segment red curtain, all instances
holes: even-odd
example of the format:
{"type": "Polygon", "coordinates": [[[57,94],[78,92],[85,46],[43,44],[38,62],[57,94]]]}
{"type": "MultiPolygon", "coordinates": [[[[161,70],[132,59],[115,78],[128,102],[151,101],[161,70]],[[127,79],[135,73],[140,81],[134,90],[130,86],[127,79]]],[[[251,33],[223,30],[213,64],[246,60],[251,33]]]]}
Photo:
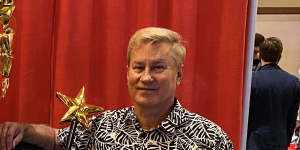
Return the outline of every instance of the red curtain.
{"type": "Polygon", "coordinates": [[[248,1],[234,0],[212,0],[208,1],[190,0],[151,0],[147,1],[135,0],[65,0],[61,1],[55,0],[15,0],[16,7],[12,21],[12,25],[16,32],[13,45],[14,56],[9,89],[5,99],[0,101],[0,123],[7,121],[16,121],[48,124],[55,127],[62,127],[57,123],[66,110],[65,106],[59,102],[54,93],[59,91],[70,96],[75,97],[80,88],[85,85],[87,103],[101,106],[106,109],[117,109],[132,105],[127,89],[126,74],[126,51],[129,38],[139,28],[150,26],[156,26],[168,28],[179,32],[186,42],[187,52],[182,83],[178,89],[176,94],[183,106],[217,123],[230,137],[234,144],[235,149],[239,149],[241,140],[242,112],[242,106],[245,54],[245,46],[247,7],[248,1]]]}

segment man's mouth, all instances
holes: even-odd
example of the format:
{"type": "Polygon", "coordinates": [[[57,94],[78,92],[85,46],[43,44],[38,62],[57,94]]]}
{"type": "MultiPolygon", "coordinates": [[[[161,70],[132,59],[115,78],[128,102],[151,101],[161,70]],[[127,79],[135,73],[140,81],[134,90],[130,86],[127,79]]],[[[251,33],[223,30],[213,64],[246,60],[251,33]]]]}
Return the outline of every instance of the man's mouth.
{"type": "Polygon", "coordinates": [[[154,88],[142,87],[138,87],[135,89],[140,90],[154,91],[159,89],[158,88],[154,88]]]}

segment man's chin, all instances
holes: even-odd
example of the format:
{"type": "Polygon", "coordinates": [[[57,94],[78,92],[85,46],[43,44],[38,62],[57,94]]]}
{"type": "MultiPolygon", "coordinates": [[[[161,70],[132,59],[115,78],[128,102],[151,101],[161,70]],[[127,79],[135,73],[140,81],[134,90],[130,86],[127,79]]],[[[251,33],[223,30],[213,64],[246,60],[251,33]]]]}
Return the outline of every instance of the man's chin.
{"type": "Polygon", "coordinates": [[[156,106],[154,105],[158,102],[156,98],[152,97],[139,97],[135,99],[135,103],[138,105],[146,107],[149,106],[147,107],[152,106],[156,106]]]}

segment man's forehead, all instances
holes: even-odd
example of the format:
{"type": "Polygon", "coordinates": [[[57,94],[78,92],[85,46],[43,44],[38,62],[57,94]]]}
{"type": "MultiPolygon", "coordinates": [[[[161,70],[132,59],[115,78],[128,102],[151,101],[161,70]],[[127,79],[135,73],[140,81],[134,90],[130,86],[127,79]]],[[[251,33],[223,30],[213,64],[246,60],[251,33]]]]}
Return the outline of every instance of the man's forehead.
{"type": "Polygon", "coordinates": [[[169,50],[161,49],[160,50],[156,49],[140,49],[142,50],[137,50],[132,53],[132,57],[139,58],[145,58],[149,57],[155,59],[153,58],[157,59],[161,59],[169,57],[173,55],[173,52],[169,50]]]}
{"type": "Polygon", "coordinates": [[[150,62],[151,64],[164,63],[172,62],[174,58],[173,58],[175,55],[171,47],[171,44],[169,43],[163,42],[161,43],[157,43],[153,44],[149,43],[139,47],[139,48],[134,49],[131,54],[131,63],[139,64],[140,63],[150,62]]]}
{"type": "Polygon", "coordinates": [[[138,64],[136,65],[140,64],[143,65],[148,64],[152,65],[161,64],[171,64],[175,63],[175,61],[174,56],[170,54],[170,55],[157,56],[149,57],[143,57],[141,54],[141,57],[137,56],[136,57],[132,57],[131,62],[133,64],[138,64]]]}

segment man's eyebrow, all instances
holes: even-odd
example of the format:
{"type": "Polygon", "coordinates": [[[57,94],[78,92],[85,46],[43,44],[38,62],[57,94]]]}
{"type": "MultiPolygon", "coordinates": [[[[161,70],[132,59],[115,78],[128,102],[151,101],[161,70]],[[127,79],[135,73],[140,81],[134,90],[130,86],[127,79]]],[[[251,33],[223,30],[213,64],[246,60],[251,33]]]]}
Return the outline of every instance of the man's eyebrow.
{"type": "Polygon", "coordinates": [[[157,59],[159,60],[155,60],[153,63],[153,64],[166,63],[168,61],[164,59],[157,59]]]}
{"type": "Polygon", "coordinates": [[[133,64],[137,64],[140,65],[145,64],[143,62],[139,61],[133,61],[133,64]]]}

